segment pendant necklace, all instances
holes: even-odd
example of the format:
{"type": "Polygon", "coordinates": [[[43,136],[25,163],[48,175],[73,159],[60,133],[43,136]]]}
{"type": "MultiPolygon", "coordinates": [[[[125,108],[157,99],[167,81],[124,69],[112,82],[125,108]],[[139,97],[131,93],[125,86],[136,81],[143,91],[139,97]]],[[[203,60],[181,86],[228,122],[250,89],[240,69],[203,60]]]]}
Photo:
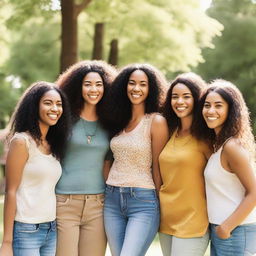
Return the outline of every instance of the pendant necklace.
{"type": "Polygon", "coordinates": [[[93,131],[88,131],[86,128],[87,125],[86,124],[87,121],[86,120],[82,120],[83,130],[84,130],[87,142],[87,144],[91,144],[92,139],[96,134],[98,126],[98,122],[96,120],[96,124],[95,127],[93,131]]]}

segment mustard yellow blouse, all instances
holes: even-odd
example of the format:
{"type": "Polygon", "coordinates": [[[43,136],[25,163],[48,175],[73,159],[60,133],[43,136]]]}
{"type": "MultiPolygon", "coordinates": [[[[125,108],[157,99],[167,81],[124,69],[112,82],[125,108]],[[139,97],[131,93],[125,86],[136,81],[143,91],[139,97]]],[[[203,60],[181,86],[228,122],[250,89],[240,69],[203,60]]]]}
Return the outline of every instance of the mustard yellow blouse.
{"type": "Polygon", "coordinates": [[[195,138],[190,135],[183,137],[176,137],[176,132],[175,132],[161,153],[159,157],[160,170],[163,182],[159,195],[160,199],[161,220],[160,227],[160,232],[176,236],[182,238],[198,237],[202,236],[206,233],[208,226],[208,222],[203,171],[205,167],[207,160],[205,156],[210,153],[209,147],[204,143],[195,139],[195,138]]]}

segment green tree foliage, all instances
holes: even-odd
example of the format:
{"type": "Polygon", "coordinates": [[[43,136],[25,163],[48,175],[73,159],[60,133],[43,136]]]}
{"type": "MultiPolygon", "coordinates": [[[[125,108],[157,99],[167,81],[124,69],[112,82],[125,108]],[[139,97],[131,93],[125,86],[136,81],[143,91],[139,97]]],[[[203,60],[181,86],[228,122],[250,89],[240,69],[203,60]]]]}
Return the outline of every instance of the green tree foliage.
{"type": "MultiPolygon", "coordinates": [[[[93,30],[95,22],[101,22],[106,24],[105,44],[107,45],[104,57],[107,60],[109,45],[112,39],[115,38],[119,40],[119,54],[120,58],[119,63],[122,65],[132,62],[149,62],[156,65],[163,70],[172,72],[189,70],[191,66],[196,66],[202,59],[201,49],[205,47],[213,47],[211,42],[213,37],[219,34],[222,27],[217,21],[209,17],[200,9],[198,0],[143,0],[139,1],[133,0],[93,0],[85,10],[83,17],[79,18],[79,27],[80,31],[79,36],[80,58],[90,58],[93,44],[93,30]]],[[[38,52],[41,48],[42,42],[33,38],[38,38],[43,29],[49,29],[48,38],[44,36],[43,41],[49,40],[54,49],[55,44],[53,44],[52,31],[57,29],[51,29],[51,21],[56,14],[59,20],[59,13],[51,10],[52,0],[5,0],[13,6],[13,15],[9,18],[7,23],[10,28],[16,28],[16,33],[20,32],[20,36],[14,40],[12,50],[15,48],[21,49],[28,44],[24,45],[20,39],[26,38],[29,29],[31,30],[30,43],[30,49],[34,45],[38,52]]],[[[47,55],[39,59],[46,60],[45,65],[52,69],[52,65],[48,66],[47,55]]],[[[11,67],[15,61],[14,55],[12,55],[11,67]]],[[[32,75],[28,75],[24,78],[26,79],[32,75]]],[[[51,59],[53,61],[54,54],[51,59]]]]}
{"type": "Polygon", "coordinates": [[[222,37],[216,38],[214,40],[215,48],[211,50],[207,49],[203,51],[205,62],[198,66],[197,71],[207,80],[211,80],[215,78],[222,78],[231,81],[238,86],[239,86],[249,106],[252,116],[255,132],[256,130],[256,107],[255,103],[256,93],[256,34],[256,20],[255,16],[256,12],[256,5],[253,1],[247,0],[227,0],[229,1],[214,0],[208,14],[218,20],[224,25],[224,29],[222,37]]]}
{"type": "MultiPolygon", "coordinates": [[[[109,46],[112,39],[118,39],[119,51],[119,66],[134,62],[148,62],[155,65],[167,73],[189,70],[191,66],[196,66],[202,59],[201,49],[205,47],[213,47],[212,42],[213,37],[219,34],[222,27],[215,19],[209,17],[200,9],[198,0],[143,0],[139,1],[133,0],[93,0],[79,17],[79,59],[90,59],[92,55],[94,24],[100,22],[105,24],[104,59],[108,60],[109,46]]],[[[52,8],[53,0],[3,0],[4,4],[0,1],[0,6],[9,9],[8,14],[4,14],[0,10],[0,21],[3,14],[5,22],[0,24],[0,31],[5,31],[8,27],[8,33],[0,34],[0,46],[2,42],[7,49],[4,62],[0,64],[1,68],[6,76],[14,75],[20,78],[23,88],[38,80],[54,81],[58,75],[59,67],[60,43],[60,29],[61,25],[60,10],[52,8]]],[[[76,0],[78,4],[83,0],[76,0]]]]}
{"type": "Polygon", "coordinates": [[[2,73],[0,73],[0,85],[1,83],[0,90],[0,129],[3,129],[8,121],[11,115],[11,114],[20,94],[20,90],[18,88],[14,88],[12,87],[13,83],[7,81],[5,75],[2,73]]]}
{"type": "Polygon", "coordinates": [[[34,18],[22,26],[23,29],[13,35],[13,40],[10,46],[10,58],[5,64],[5,68],[9,73],[20,77],[25,88],[34,82],[40,80],[55,81],[57,77],[59,68],[59,25],[51,21],[43,25],[42,18],[34,18]]]}
{"type": "Polygon", "coordinates": [[[12,7],[12,15],[8,18],[7,23],[6,23],[8,27],[14,29],[14,28],[18,29],[22,29],[23,24],[27,22],[26,21],[32,17],[44,17],[47,19],[51,18],[54,12],[55,12],[52,7],[52,1],[50,0],[21,0],[23,1],[17,0],[3,0],[12,7]]]}
{"type": "Polygon", "coordinates": [[[4,25],[6,21],[11,14],[11,10],[10,6],[6,4],[6,0],[2,0],[4,1],[0,1],[0,52],[1,56],[0,61],[0,66],[4,64],[7,59],[9,58],[9,49],[10,37],[10,33],[5,25],[4,25]]]}
{"type": "MultiPolygon", "coordinates": [[[[108,45],[113,38],[119,38],[120,66],[132,62],[149,62],[157,66],[163,70],[172,72],[189,70],[191,66],[195,66],[202,60],[201,49],[205,47],[213,47],[211,42],[213,37],[220,34],[222,28],[221,24],[212,18],[208,17],[199,7],[199,1],[195,0],[143,0],[139,1],[131,0],[118,1],[106,0],[94,0],[86,10],[86,15],[84,18],[84,24],[89,23],[104,22],[106,25],[106,44],[108,45]]],[[[91,39],[93,31],[82,27],[79,28],[83,29],[84,33],[89,33],[91,39]]]]}

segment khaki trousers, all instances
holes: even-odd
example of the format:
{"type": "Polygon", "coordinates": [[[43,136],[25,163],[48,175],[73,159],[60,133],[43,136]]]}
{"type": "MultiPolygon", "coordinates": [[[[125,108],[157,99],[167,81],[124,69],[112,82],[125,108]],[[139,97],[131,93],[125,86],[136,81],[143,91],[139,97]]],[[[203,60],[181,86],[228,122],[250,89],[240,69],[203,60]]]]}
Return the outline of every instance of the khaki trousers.
{"type": "Polygon", "coordinates": [[[106,248],[106,237],[104,228],[103,217],[104,194],[98,194],[94,195],[57,195],[57,232],[58,230],[57,239],[57,256],[104,256],[106,248]]]}

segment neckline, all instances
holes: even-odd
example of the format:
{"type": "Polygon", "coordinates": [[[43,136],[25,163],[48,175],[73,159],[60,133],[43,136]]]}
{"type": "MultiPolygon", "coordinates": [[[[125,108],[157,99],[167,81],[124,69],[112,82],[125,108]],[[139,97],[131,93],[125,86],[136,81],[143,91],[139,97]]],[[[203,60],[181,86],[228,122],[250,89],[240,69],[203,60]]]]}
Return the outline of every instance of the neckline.
{"type": "Polygon", "coordinates": [[[224,142],[217,150],[212,153],[215,154],[221,150],[222,148],[223,150],[223,146],[233,137],[228,137],[230,138],[227,138],[224,142]]]}
{"type": "Polygon", "coordinates": [[[51,157],[52,155],[52,153],[46,154],[44,153],[39,149],[37,145],[36,144],[36,148],[40,154],[47,157],[51,157]]]}
{"type": "Polygon", "coordinates": [[[145,116],[146,115],[144,115],[136,126],[130,131],[126,132],[124,128],[123,133],[125,134],[129,134],[136,130],[137,129],[141,126],[143,119],[144,121],[145,116]]]}
{"type": "Polygon", "coordinates": [[[48,157],[52,157],[53,156],[52,153],[46,154],[41,151],[38,147],[37,143],[36,142],[33,138],[28,132],[24,132],[28,137],[29,135],[29,140],[30,138],[33,142],[37,151],[43,156],[48,157]]]}
{"type": "Polygon", "coordinates": [[[80,120],[83,122],[90,123],[94,123],[98,122],[98,120],[90,121],[92,120],[87,120],[81,117],[80,116],[80,120]]]}
{"type": "Polygon", "coordinates": [[[183,140],[187,138],[192,137],[192,135],[190,134],[188,134],[184,136],[177,136],[178,130],[176,130],[173,135],[176,141],[177,140],[183,140]]]}

